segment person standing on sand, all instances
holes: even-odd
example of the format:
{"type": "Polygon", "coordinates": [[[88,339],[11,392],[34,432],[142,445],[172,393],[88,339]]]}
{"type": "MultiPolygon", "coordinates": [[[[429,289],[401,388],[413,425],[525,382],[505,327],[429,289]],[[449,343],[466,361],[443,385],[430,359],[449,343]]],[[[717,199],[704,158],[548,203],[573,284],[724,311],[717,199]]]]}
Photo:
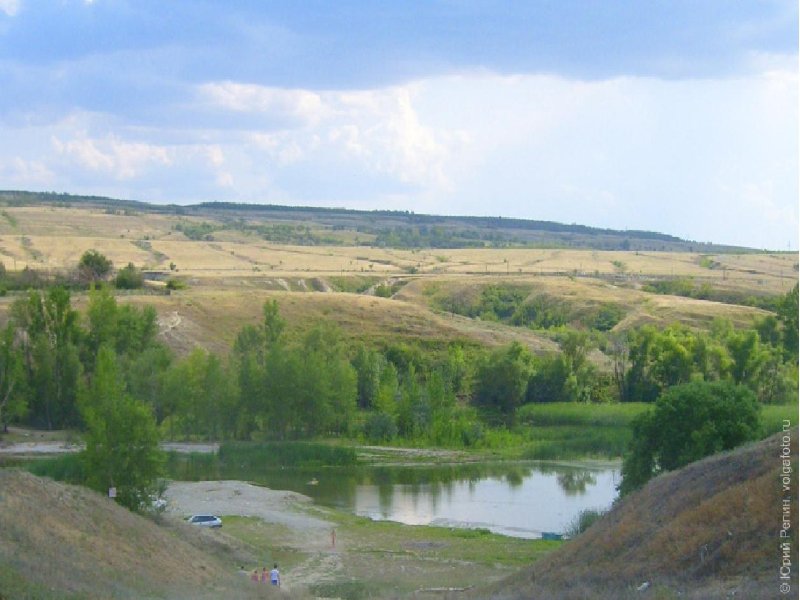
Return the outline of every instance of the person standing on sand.
{"type": "Polygon", "coordinates": [[[273,568],[270,572],[271,585],[280,587],[280,575],[277,563],[275,563],[273,568]]]}

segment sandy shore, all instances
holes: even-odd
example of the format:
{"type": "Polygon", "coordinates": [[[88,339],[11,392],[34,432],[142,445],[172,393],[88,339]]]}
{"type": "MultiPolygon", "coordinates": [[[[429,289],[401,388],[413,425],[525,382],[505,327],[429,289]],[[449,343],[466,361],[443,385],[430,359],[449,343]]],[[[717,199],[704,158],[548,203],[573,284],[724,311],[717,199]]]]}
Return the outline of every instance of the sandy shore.
{"type": "Polygon", "coordinates": [[[239,481],[205,481],[203,482],[172,482],[165,494],[168,513],[180,516],[187,516],[193,514],[205,514],[251,516],[260,518],[267,522],[281,524],[295,530],[330,529],[331,524],[319,518],[305,514],[297,506],[313,502],[309,497],[290,491],[275,490],[239,481]]]}

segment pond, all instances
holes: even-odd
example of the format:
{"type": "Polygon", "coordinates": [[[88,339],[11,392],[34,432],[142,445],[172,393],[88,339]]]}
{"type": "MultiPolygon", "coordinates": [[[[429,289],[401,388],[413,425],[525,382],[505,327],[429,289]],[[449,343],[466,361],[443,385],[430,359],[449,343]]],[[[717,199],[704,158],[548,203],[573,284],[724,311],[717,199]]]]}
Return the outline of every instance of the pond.
{"type": "Polygon", "coordinates": [[[544,532],[562,533],[583,509],[608,509],[615,498],[620,475],[618,465],[556,464],[533,462],[511,463],[422,466],[332,467],[313,469],[283,468],[248,473],[247,479],[274,489],[286,489],[309,495],[316,503],[374,519],[398,521],[404,524],[480,528],[515,537],[538,538],[544,532]]]}

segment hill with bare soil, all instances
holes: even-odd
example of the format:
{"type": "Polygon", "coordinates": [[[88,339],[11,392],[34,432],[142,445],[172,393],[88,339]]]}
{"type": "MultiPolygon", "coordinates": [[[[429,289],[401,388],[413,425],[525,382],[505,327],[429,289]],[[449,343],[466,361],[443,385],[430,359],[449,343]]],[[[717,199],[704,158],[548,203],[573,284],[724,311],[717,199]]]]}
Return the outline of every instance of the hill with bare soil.
{"type": "Polygon", "coordinates": [[[83,488],[63,484],[11,469],[0,469],[0,598],[247,598],[274,597],[265,589],[255,589],[245,575],[237,572],[237,564],[252,565],[253,559],[248,548],[227,536],[194,528],[177,521],[164,520],[159,525],[150,519],[131,513],[110,500],[83,488]]]}
{"type": "Polygon", "coordinates": [[[535,598],[539,599],[672,598],[781,598],[779,575],[783,557],[781,542],[789,541],[792,566],[791,598],[797,595],[797,529],[794,520],[797,514],[797,428],[786,433],[791,445],[791,490],[783,491],[781,482],[783,433],[722,455],[713,456],[657,478],[640,490],[619,501],[608,514],[579,536],[528,569],[513,576],[492,589],[479,591],[475,597],[503,600],[535,598]],[[783,521],[782,501],[789,498],[792,527],[787,540],[779,537],[783,521]]]}

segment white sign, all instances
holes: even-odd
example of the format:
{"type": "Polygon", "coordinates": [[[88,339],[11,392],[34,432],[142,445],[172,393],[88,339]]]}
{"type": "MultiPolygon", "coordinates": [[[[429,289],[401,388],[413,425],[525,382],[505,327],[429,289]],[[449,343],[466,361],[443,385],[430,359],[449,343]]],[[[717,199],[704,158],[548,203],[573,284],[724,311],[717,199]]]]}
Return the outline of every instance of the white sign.
{"type": "Polygon", "coordinates": [[[109,498],[116,498],[117,494],[117,492],[116,487],[110,487],[108,491],[108,494],[109,498]]]}

